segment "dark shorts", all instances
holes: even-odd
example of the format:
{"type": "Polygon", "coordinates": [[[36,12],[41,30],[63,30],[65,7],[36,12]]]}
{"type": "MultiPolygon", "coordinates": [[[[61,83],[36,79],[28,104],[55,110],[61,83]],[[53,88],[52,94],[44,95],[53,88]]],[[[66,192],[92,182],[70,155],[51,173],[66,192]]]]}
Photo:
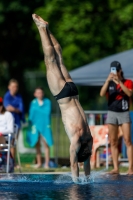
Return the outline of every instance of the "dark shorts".
{"type": "Polygon", "coordinates": [[[120,125],[126,123],[131,123],[131,121],[129,111],[121,112],[108,111],[106,123],[109,124],[120,125]]]}
{"type": "Polygon", "coordinates": [[[91,156],[92,152],[92,145],[90,143],[92,140],[92,135],[91,137],[87,142],[81,143],[81,147],[77,155],[78,159],[78,162],[84,162],[91,156]]]}
{"type": "Polygon", "coordinates": [[[60,92],[60,93],[54,96],[56,100],[57,100],[68,97],[77,96],[78,95],[78,91],[76,85],[72,82],[66,82],[63,88],[60,92]]]}

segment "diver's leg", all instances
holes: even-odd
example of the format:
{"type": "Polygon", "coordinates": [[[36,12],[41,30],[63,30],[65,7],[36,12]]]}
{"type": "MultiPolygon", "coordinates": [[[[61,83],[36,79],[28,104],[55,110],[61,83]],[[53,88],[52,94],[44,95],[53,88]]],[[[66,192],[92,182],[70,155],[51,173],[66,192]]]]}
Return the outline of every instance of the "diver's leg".
{"type": "Polygon", "coordinates": [[[41,38],[44,55],[47,72],[47,79],[49,86],[50,89],[53,95],[57,95],[61,90],[64,86],[65,84],[65,80],[58,66],[57,60],[56,59],[54,47],[53,47],[48,34],[47,29],[47,22],[46,22],[40,17],[35,14],[32,15],[32,16],[38,28],[40,35],[41,38]]]}
{"type": "Polygon", "coordinates": [[[66,68],[64,64],[62,54],[62,50],[60,45],[49,29],[48,27],[47,31],[48,29],[48,33],[50,37],[50,38],[55,50],[56,59],[58,63],[58,67],[59,66],[61,71],[63,75],[65,80],[67,81],[65,82],[72,82],[72,81],[71,77],[66,68]]]}

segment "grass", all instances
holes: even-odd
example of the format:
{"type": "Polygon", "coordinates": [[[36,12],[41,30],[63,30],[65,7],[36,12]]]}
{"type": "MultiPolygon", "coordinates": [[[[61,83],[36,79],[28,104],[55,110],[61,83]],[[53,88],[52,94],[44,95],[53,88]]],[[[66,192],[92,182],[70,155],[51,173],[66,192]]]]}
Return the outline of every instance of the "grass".
{"type": "MultiPolygon", "coordinates": [[[[38,173],[43,172],[41,173],[48,172],[70,172],[70,168],[52,168],[46,169],[42,168],[36,169],[34,167],[28,166],[29,167],[25,166],[22,166],[22,172],[25,173],[29,173],[27,172],[32,173],[38,173]]],[[[19,172],[19,169],[15,169],[15,173],[19,172]]]]}
{"type": "MultiPolygon", "coordinates": [[[[36,169],[32,166],[34,165],[27,164],[23,164],[22,167],[22,172],[25,173],[29,173],[27,172],[32,173],[38,173],[42,172],[42,173],[46,172],[44,173],[49,172],[69,172],[71,171],[70,167],[62,168],[63,167],[53,168],[46,169],[42,168],[36,169]]],[[[127,167],[120,167],[119,170],[120,168],[120,173],[125,173],[129,170],[128,169],[127,167]]],[[[97,168],[90,171],[102,171],[106,168],[104,167],[99,167],[101,168],[97,168]]],[[[104,171],[107,172],[113,169],[113,167],[109,167],[109,169],[107,170],[104,171]]],[[[15,169],[15,173],[17,173],[20,171],[17,169],[15,169]]],[[[83,172],[83,169],[80,169],[81,172],[83,172]]]]}

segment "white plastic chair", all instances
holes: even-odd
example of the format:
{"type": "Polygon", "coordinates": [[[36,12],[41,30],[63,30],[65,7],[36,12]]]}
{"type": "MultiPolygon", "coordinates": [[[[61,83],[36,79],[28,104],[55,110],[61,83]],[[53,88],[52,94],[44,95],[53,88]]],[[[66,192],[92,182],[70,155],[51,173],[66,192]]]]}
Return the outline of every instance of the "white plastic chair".
{"type": "Polygon", "coordinates": [[[2,149],[0,149],[0,152],[7,152],[7,160],[6,173],[9,173],[9,164],[10,154],[11,140],[11,135],[13,134],[10,133],[8,134],[4,134],[3,137],[3,143],[4,144],[0,143],[0,147],[2,147],[2,149]],[[8,137],[8,144],[6,144],[5,136],[6,137],[8,137]]]}
{"type": "Polygon", "coordinates": [[[6,137],[8,137],[8,144],[4,143],[2,144],[1,142],[0,147],[2,147],[2,149],[0,149],[0,152],[5,152],[6,150],[7,154],[7,160],[6,173],[9,173],[9,167],[10,153],[10,149],[11,147],[15,147],[16,145],[17,155],[18,163],[20,167],[19,169],[21,173],[21,167],[20,158],[18,150],[17,140],[18,128],[18,127],[15,123],[14,125],[14,133],[10,134],[12,133],[5,134],[3,135],[4,139],[6,137]],[[11,137],[12,135],[14,139],[13,142],[12,144],[11,142],[11,137]]]}

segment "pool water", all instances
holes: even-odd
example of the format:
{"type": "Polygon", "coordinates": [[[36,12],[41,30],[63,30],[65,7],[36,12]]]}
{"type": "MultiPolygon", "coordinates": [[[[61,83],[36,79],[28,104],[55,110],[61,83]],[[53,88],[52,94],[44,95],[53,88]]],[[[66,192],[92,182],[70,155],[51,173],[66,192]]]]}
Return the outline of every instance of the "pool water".
{"type": "Polygon", "coordinates": [[[83,175],[80,175],[80,179],[82,180],[80,184],[73,184],[70,173],[62,175],[46,175],[42,174],[36,175],[38,174],[28,174],[16,175],[18,174],[10,175],[0,175],[0,200],[8,200],[6,199],[13,200],[133,200],[133,176],[119,175],[111,175],[95,173],[92,174],[90,179],[87,183],[83,175]]]}

